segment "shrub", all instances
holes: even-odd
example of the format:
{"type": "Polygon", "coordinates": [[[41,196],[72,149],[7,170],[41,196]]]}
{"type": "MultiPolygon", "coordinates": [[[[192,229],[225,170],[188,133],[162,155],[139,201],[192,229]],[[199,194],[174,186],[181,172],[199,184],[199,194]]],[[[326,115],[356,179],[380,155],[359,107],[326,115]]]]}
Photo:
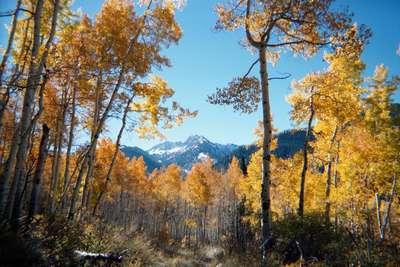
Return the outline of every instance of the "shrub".
{"type": "Polygon", "coordinates": [[[330,225],[323,224],[324,219],[321,215],[309,214],[302,218],[292,215],[284,219],[276,221],[273,226],[275,239],[275,245],[273,250],[281,256],[284,264],[289,264],[299,261],[302,254],[304,262],[324,262],[331,266],[347,266],[348,253],[353,249],[351,239],[345,230],[339,226],[335,227],[330,225]]]}

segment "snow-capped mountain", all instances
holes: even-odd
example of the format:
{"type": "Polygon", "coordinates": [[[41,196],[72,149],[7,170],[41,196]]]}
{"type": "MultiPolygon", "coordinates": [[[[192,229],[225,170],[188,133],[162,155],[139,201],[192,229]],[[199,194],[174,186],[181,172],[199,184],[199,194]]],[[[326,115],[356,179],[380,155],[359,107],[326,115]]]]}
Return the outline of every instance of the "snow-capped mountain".
{"type": "MultiPolygon", "coordinates": [[[[244,161],[245,165],[249,163],[252,154],[258,150],[258,147],[254,144],[240,146],[232,144],[225,145],[211,142],[205,137],[197,135],[193,135],[183,142],[172,142],[168,141],[157,145],[146,151],[136,147],[121,146],[121,150],[127,157],[131,158],[135,157],[137,158],[142,156],[150,172],[154,169],[164,167],[173,163],[179,165],[186,173],[190,170],[193,164],[200,162],[207,158],[213,160],[215,167],[222,170],[228,168],[233,156],[244,161]]],[[[272,153],[280,158],[287,158],[292,156],[297,152],[301,150],[303,146],[305,135],[305,130],[288,130],[277,134],[277,148],[272,153]]]]}
{"type": "Polygon", "coordinates": [[[174,163],[178,165],[187,171],[191,169],[192,165],[205,159],[209,158],[215,162],[218,162],[232,154],[239,146],[232,144],[228,144],[224,145],[211,142],[205,137],[197,135],[193,135],[183,142],[172,142],[168,141],[155,146],[148,150],[147,151],[149,154],[164,166],[174,163]]]}

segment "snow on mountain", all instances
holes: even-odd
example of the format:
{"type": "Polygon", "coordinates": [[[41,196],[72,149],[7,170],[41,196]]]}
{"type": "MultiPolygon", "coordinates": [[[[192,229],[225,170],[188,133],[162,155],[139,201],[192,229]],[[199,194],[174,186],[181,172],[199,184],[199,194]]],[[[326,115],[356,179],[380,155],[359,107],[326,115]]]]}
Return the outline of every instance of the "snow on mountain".
{"type": "Polygon", "coordinates": [[[216,162],[221,160],[232,153],[239,146],[232,144],[223,145],[211,142],[205,137],[197,135],[189,136],[185,142],[165,142],[155,146],[147,151],[153,157],[164,166],[174,163],[186,170],[190,170],[193,164],[203,161],[205,158],[209,158],[216,162]]]}
{"type": "Polygon", "coordinates": [[[184,147],[177,147],[170,149],[166,150],[160,149],[158,148],[151,151],[151,152],[149,151],[150,154],[154,155],[158,154],[156,155],[168,154],[180,152],[183,152],[187,149],[184,147]]]}
{"type": "MultiPolygon", "coordinates": [[[[226,169],[229,165],[233,156],[244,161],[245,165],[249,163],[252,154],[258,150],[258,147],[254,144],[240,146],[232,144],[223,144],[213,143],[203,136],[193,135],[183,142],[172,142],[168,141],[157,145],[146,151],[136,147],[121,146],[121,151],[125,153],[129,158],[142,156],[145,160],[149,172],[156,168],[161,168],[173,163],[181,167],[186,174],[192,168],[193,164],[204,161],[206,158],[210,158],[214,163],[216,168],[221,169],[226,169]]],[[[276,135],[278,143],[277,147],[272,153],[280,158],[286,158],[290,157],[300,150],[303,146],[305,134],[305,130],[288,130],[276,135]]]]}
{"type": "Polygon", "coordinates": [[[210,157],[206,154],[202,152],[198,155],[197,159],[198,158],[200,160],[204,160],[210,157]]]}

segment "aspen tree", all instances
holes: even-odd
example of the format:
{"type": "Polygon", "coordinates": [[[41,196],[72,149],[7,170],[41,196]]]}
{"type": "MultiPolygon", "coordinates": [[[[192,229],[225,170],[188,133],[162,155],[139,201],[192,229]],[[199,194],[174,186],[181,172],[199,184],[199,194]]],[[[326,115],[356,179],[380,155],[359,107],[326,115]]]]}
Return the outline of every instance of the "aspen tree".
{"type": "Polygon", "coordinates": [[[335,12],[330,9],[332,1],[254,1],[249,0],[245,1],[235,1],[228,4],[217,6],[218,19],[217,28],[231,31],[244,27],[247,45],[258,53],[257,59],[251,67],[247,75],[238,79],[247,85],[250,80],[254,84],[255,77],[247,77],[254,65],[259,62],[260,80],[261,87],[255,86],[242,86],[240,81],[237,85],[220,90],[209,101],[216,104],[229,104],[233,102],[234,95],[243,95],[235,101],[243,104],[236,105],[238,110],[246,112],[254,110],[254,104],[251,109],[245,108],[254,103],[258,104],[260,98],[262,103],[264,132],[263,149],[263,168],[261,190],[262,235],[261,244],[262,264],[266,265],[267,246],[272,237],[271,228],[271,201],[270,197],[271,171],[271,152],[270,145],[272,136],[270,104],[269,99],[269,81],[274,78],[268,76],[267,61],[276,62],[282,50],[288,50],[306,56],[313,56],[320,47],[334,41],[335,37],[350,27],[351,16],[345,12],[335,12]],[[247,97],[255,93],[262,96],[255,101],[256,97],[247,97]]]}

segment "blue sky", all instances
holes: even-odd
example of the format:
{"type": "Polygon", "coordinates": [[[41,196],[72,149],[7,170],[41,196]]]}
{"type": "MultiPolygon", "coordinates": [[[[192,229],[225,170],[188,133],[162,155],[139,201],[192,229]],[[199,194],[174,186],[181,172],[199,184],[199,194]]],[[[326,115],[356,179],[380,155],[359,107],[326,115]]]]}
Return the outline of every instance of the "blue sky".
{"type": "MultiPolygon", "coordinates": [[[[179,127],[163,132],[168,140],[185,140],[189,135],[196,134],[203,135],[213,141],[221,143],[247,144],[255,141],[254,129],[261,118],[261,111],[248,115],[243,115],[233,112],[232,107],[223,107],[210,105],[206,101],[207,95],[213,93],[217,87],[223,87],[234,77],[243,75],[256,57],[239,45],[243,37],[243,32],[217,32],[213,29],[216,19],[214,8],[217,3],[223,1],[209,0],[187,0],[187,4],[183,10],[177,13],[177,18],[183,30],[183,36],[178,46],[171,47],[164,52],[171,60],[173,66],[158,73],[168,81],[170,85],[176,92],[175,98],[184,106],[200,112],[197,118],[189,120],[179,127]]],[[[340,0],[335,3],[336,6],[348,5],[355,14],[354,20],[359,24],[367,24],[372,30],[374,35],[366,47],[362,58],[367,65],[366,75],[371,75],[376,65],[383,64],[390,68],[390,75],[400,75],[400,56],[395,55],[400,43],[400,1],[394,0],[385,0],[381,1],[367,0],[346,1],[340,0]]],[[[272,81],[270,88],[270,98],[275,127],[280,131],[294,127],[289,118],[290,107],[286,102],[284,97],[290,93],[290,83],[292,79],[300,79],[307,73],[327,67],[322,61],[321,52],[317,56],[307,60],[289,55],[283,55],[275,67],[269,66],[271,75],[281,72],[289,72],[293,76],[287,80],[272,81]]],[[[157,140],[141,140],[132,132],[126,132],[123,138],[122,144],[147,148],[161,141],[157,140]]],[[[100,10],[103,0],[76,0],[73,8],[80,8],[91,16],[100,10]]],[[[11,9],[16,1],[13,0],[0,0],[0,11],[11,9]]],[[[113,121],[106,134],[113,138],[117,135],[118,123],[113,121]]],[[[4,44],[6,37],[5,27],[1,27],[0,36],[0,43],[4,44]]],[[[396,92],[395,100],[400,103],[400,93],[396,92]]],[[[1,24],[9,23],[7,19],[0,19],[1,24]]],[[[254,76],[258,73],[255,67],[254,76]]]]}

